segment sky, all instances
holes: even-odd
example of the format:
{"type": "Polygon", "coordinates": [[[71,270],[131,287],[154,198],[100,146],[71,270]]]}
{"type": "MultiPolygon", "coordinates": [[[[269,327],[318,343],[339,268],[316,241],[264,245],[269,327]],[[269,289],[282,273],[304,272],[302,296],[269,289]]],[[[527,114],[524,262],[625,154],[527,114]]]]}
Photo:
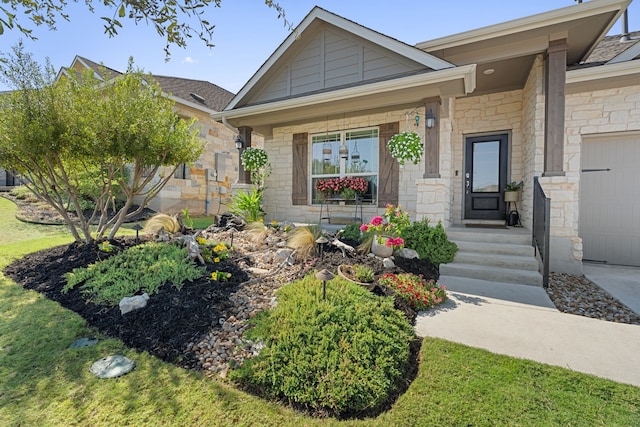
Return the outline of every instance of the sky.
{"type": "MultiPolygon", "coordinates": [[[[19,40],[23,41],[25,48],[42,65],[47,57],[56,70],[71,64],[75,56],[79,55],[119,71],[126,70],[129,57],[133,57],[135,66],[156,75],[172,76],[209,81],[236,94],[290,33],[274,9],[266,7],[263,0],[223,0],[220,8],[211,7],[205,18],[216,25],[213,36],[214,48],[208,48],[197,38],[189,38],[187,48],[171,47],[171,59],[165,62],[165,42],[152,26],[126,21],[118,35],[111,38],[104,33],[101,16],[110,16],[113,12],[91,14],[82,0],[77,3],[72,1],[65,10],[71,21],[59,20],[56,32],[44,27],[35,27],[36,42],[29,40],[17,30],[6,30],[0,37],[0,52],[9,53],[19,40]]],[[[438,1],[428,0],[278,0],[285,11],[286,19],[295,26],[300,23],[315,5],[377,31],[411,45],[425,41],[573,5],[576,0],[536,0],[532,1],[478,0],[438,1]]],[[[631,31],[640,30],[640,0],[634,0],[629,10],[629,27],[631,31]]],[[[34,25],[18,14],[17,21],[26,27],[34,25]]],[[[609,34],[620,34],[621,23],[616,23],[609,34]]],[[[9,89],[4,83],[0,82],[0,91],[9,89]]]]}

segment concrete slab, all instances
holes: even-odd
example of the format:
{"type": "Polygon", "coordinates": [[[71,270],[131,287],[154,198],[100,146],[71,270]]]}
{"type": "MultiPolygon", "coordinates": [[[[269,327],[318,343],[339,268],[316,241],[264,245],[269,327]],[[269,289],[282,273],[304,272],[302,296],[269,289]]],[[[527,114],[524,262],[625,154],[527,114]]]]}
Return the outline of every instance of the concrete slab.
{"type": "Polygon", "coordinates": [[[607,265],[584,262],[583,265],[584,275],[590,280],[638,314],[640,314],[640,267],[631,267],[607,265]]]}
{"type": "MultiPolygon", "coordinates": [[[[532,360],[610,379],[619,382],[640,386],[640,326],[616,323],[561,313],[555,309],[536,304],[527,304],[511,301],[527,299],[505,294],[498,298],[449,290],[450,300],[432,310],[421,312],[416,320],[416,333],[422,337],[436,337],[487,350],[495,353],[532,360]]],[[[524,285],[520,291],[533,289],[524,285]]]]}
{"type": "Polygon", "coordinates": [[[442,275],[437,282],[446,286],[449,291],[478,296],[486,297],[536,306],[555,309],[554,305],[543,288],[539,286],[523,285],[482,280],[462,277],[448,276],[442,275]]]}

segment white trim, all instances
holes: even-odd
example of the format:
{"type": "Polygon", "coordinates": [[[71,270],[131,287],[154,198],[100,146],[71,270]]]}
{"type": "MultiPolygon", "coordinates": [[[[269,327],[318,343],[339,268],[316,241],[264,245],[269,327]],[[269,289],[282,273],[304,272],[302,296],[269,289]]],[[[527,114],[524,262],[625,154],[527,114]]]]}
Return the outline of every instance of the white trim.
{"type": "Polygon", "coordinates": [[[316,6],[312,10],[273,53],[244,86],[227,106],[224,111],[232,110],[266,74],[295,42],[299,39],[300,35],[316,20],[321,20],[349,32],[408,58],[434,70],[440,70],[455,67],[449,62],[441,59],[406,44],[336,15],[316,6]]]}
{"type": "MultiPolygon", "coordinates": [[[[606,63],[609,64],[614,64],[633,60],[640,57],[640,41],[636,40],[635,44],[606,63]]],[[[620,42],[623,43],[625,42],[620,42]]]]}
{"type": "Polygon", "coordinates": [[[332,102],[354,98],[367,95],[425,85],[443,83],[458,79],[464,79],[464,89],[466,94],[474,92],[476,84],[476,64],[469,65],[400,78],[366,85],[358,86],[306,96],[261,104],[213,113],[210,118],[217,121],[236,118],[241,118],[249,115],[266,113],[279,110],[296,108],[314,105],[325,102],[332,102]]]}
{"type": "Polygon", "coordinates": [[[514,34],[564,23],[608,12],[619,11],[614,18],[598,39],[604,36],[627,8],[632,0],[593,0],[588,2],[569,6],[547,12],[541,13],[518,19],[457,34],[417,43],[415,47],[427,51],[432,51],[451,48],[485,40],[501,37],[507,37],[514,34]]]}
{"type": "Polygon", "coordinates": [[[639,74],[639,79],[638,81],[640,85],[640,61],[629,61],[627,62],[590,67],[568,71],[566,75],[566,84],[567,86],[596,80],[628,76],[639,74]]]}

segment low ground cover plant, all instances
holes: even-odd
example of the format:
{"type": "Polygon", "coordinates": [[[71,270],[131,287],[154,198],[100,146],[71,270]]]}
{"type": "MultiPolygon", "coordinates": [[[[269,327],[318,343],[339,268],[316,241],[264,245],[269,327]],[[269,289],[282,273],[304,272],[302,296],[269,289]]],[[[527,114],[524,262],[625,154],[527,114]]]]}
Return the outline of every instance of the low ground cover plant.
{"type": "Polygon", "coordinates": [[[408,302],[414,310],[418,311],[428,309],[442,303],[447,299],[446,292],[446,287],[439,284],[433,280],[427,280],[420,276],[410,273],[394,274],[388,273],[379,278],[379,283],[395,290],[400,297],[408,302]]]}
{"type": "Polygon", "coordinates": [[[82,292],[92,296],[94,303],[112,306],[118,304],[122,298],[131,296],[144,292],[152,296],[162,285],[167,284],[180,288],[185,281],[194,280],[203,276],[206,272],[206,268],[196,266],[189,258],[186,250],[173,244],[150,242],[130,248],[113,256],[84,268],[76,268],[65,276],[67,282],[62,291],[67,292],[76,286],[81,285],[82,292]]]}
{"type": "Polygon", "coordinates": [[[298,407],[315,412],[337,416],[375,410],[388,402],[404,381],[410,354],[410,344],[414,339],[413,329],[405,317],[393,307],[393,301],[389,298],[379,297],[353,284],[340,280],[334,280],[327,283],[326,301],[321,298],[321,284],[312,274],[283,288],[278,292],[278,306],[258,316],[247,334],[248,338],[265,342],[265,347],[258,356],[245,362],[242,367],[232,373],[232,378],[244,386],[256,390],[273,399],[282,399],[298,407]]]}

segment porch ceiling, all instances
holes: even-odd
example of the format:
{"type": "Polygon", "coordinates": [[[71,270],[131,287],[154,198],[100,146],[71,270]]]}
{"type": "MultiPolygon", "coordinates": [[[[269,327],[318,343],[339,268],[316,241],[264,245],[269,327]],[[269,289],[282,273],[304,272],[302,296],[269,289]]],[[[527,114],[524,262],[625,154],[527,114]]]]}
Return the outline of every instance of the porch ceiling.
{"type": "Polygon", "coordinates": [[[522,88],[525,82],[536,55],[545,53],[551,40],[568,39],[567,65],[579,63],[587,58],[596,44],[606,34],[629,4],[629,0],[601,0],[588,2],[500,24],[417,44],[417,47],[432,55],[460,66],[473,63],[478,64],[478,74],[475,94],[494,92],[522,88]],[[484,74],[485,70],[493,70],[492,74],[484,74]]]}
{"type": "Polygon", "coordinates": [[[473,91],[475,87],[475,64],[465,66],[435,71],[359,86],[255,105],[248,106],[212,114],[211,117],[215,120],[226,122],[236,127],[247,126],[257,129],[273,128],[279,125],[321,119],[338,114],[362,113],[369,111],[409,105],[421,106],[425,98],[436,97],[462,96],[473,91]]]}

